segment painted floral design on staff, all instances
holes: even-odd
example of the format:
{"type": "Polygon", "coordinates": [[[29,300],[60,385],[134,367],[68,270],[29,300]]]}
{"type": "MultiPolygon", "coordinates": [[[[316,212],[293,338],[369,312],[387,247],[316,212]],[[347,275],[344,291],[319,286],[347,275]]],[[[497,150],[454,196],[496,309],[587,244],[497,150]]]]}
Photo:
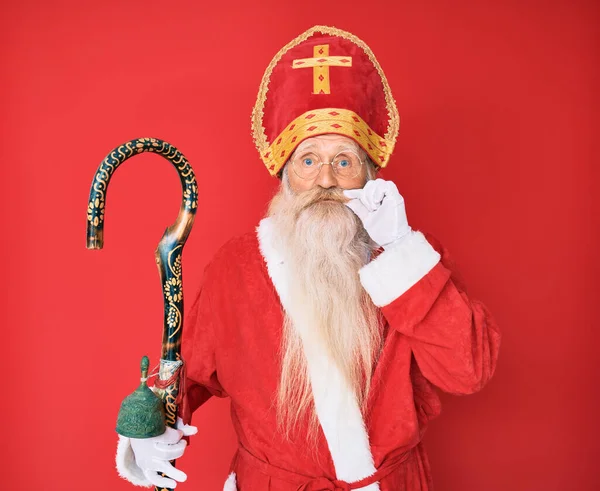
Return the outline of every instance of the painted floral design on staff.
{"type": "Polygon", "coordinates": [[[95,226],[97,226],[104,221],[105,205],[104,200],[99,199],[97,196],[94,200],[89,202],[88,207],[87,216],[88,222],[92,223],[95,226]]]}

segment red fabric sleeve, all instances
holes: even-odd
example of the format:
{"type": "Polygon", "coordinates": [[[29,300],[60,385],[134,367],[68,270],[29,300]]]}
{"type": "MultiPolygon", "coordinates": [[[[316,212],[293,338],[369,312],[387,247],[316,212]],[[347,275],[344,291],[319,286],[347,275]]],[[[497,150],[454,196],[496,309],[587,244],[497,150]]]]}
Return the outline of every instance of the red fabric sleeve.
{"type": "Polygon", "coordinates": [[[383,314],[390,326],[408,337],[415,358],[423,375],[431,382],[446,392],[457,394],[468,394],[480,390],[494,373],[497,361],[501,335],[498,327],[488,310],[482,303],[468,296],[447,250],[431,234],[425,234],[428,241],[441,255],[441,260],[422,278],[403,294],[381,309],[383,314]]]}
{"type": "Polygon", "coordinates": [[[192,413],[214,395],[218,397],[228,397],[217,376],[215,351],[216,347],[214,333],[214,312],[211,306],[207,282],[204,281],[197,295],[193,305],[184,323],[184,328],[182,336],[182,355],[185,365],[185,376],[183,401],[180,407],[180,415],[186,424],[190,423],[192,413]]]}

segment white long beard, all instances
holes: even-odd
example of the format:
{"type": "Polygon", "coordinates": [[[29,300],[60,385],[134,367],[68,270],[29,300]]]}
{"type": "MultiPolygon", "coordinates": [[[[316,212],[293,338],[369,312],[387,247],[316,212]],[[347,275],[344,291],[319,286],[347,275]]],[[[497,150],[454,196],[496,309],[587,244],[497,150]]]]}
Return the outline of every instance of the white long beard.
{"type": "Polygon", "coordinates": [[[369,390],[372,371],[380,351],[381,337],[378,311],[359,282],[358,270],[367,263],[375,245],[354,213],[343,204],[345,198],[339,189],[328,190],[318,187],[296,195],[290,189],[284,177],[281,189],[271,202],[268,213],[273,223],[276,247],[284,256],[290,277],[289,300],[284,316],[282,347],[282,367],[277,399],[279,430],[289,438],[294,425],[307,412],[309,420],[308,440],[316,441],[318,425],[312,397],[305,352],[318,344],[338,367],[346,382],[356,396],[357,401],[363,412],[369,390]],[[304,340],[300,336],[300,332],[304,332],[304,340]]]}

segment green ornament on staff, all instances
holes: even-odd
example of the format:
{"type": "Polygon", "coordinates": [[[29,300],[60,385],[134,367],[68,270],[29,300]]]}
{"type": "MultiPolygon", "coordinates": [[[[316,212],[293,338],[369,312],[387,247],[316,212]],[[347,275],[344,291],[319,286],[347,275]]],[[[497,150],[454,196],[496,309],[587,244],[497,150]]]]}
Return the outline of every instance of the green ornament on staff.
{"type": "Polygon", "coordinates": [[[162,434],[165,430],[165,416],[164,405],[161,400],[147,385],[149,362],[148,356],[143,356],[141,363],[141,379],[140,386],[131,394],[123,400],[118,416],[116,429],[117,433],[130,438],[151,438],[162,434]]]}
{"type": "MultiPolygon", "coordinates": [[[[176,221],[166,229],[154,254],[160,277],[164,304],[163,332],[160,365],[154,393],[147,385],[149,362],[148,357],[143,357],[141,364],[141,382],[137,390],[124,400],[120,408],[116,429],[119,434],[132,438],[148,438],[163,434],[167,425],[174,428],[177,421],[177,407],[183,393],[180,384],[183,379],[183,361],[181,357],[181,340],[183,323],[182,251],[193,224],[197,207],[198,189],[194,172],[184,155],[175,147],[164,141],[152,138],[139,138],[125,143],[112,150],[101,163],[95,175],[91,188],[87,211],[87,249],[102,249],[104,240],[104,228],[107,188],[113,174],[123,162],[136,155],[146,152],[156,153],[170,161],[178,172],[183,192],[181,205],[176,221]]],[[[155,487],[162,490],[168,489],[155,487]]]]}

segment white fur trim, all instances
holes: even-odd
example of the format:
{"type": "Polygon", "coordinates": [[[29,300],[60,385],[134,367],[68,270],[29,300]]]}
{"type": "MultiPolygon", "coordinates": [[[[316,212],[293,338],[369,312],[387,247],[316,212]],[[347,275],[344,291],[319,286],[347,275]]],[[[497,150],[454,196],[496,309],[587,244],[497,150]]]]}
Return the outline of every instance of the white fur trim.
{"type": "Polygon", "coordinates": [[[152,483],[146,479],[141,468],[135,463],[135,456],[131,446],[130,439],[119,434],[119,439],[117,447],[116,458],[116,468],[119,475],[133,484],[137,486],[146,487],[153,487],[152,483]]]}
{"type": "Polygon", "coordinates": [[[407,291],[432,269],[440,261],[440,255],[429,243],[420,231],[412,231],[407,237],[384,251],[375,259],[363,267],[359,271],[361,283],[370,296],[374,304],[380,307],[387,305],[407,291]]]}
{"type": "Polygon", "coordinates": [[[223,491],[237,491],[236,475],[235,472],[231,472],[233,473],[230,473],[224,485],[223,491]]]}
{"type": "Polygon", "coordinates": [[[257,229],[257,233],[260,251],[266,263],[269,275],[279,296],[283,307],[289,304],[289,292],[287,276],[287,272],[282,254],[274,248],[273,241],[273,233],[274,235],[273,224],[269,218],[262,219],[257,229]]]}
{"type": "MultiPolygon", "coordinates": [[[[344,380],[336,365],[329,358],[321,345],[310,341],[310,337],[303,325],[301,312],[289,312],[289,272],[282,253],[273,248],[273,226],[269,218],[264,218],[257,228],[260,250],[266,263],[269,275],[279,296],[283,307],[294,320],[294,325],[298,330],[303,342],[317,415],[328,445],[335,468],[337,478],[349,482],[360,480],[372,474],[376,471],[366,428],[355,396],[344,380]]],[[[364,491],[379,491],[378,482],[360,489],[364,491]]]]}

